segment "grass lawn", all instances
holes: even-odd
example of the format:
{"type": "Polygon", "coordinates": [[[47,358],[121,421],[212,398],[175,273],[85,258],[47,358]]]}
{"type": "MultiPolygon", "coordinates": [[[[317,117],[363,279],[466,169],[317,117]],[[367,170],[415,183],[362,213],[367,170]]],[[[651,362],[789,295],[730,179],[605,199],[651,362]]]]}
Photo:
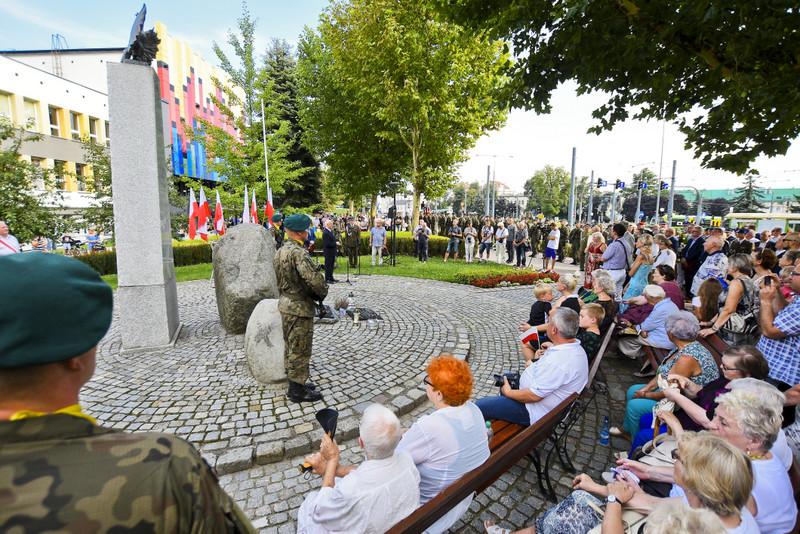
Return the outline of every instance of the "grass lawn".
{"type": "MultiPolygon", "coordinates": [[[[439,280],[453,283],[455,274],[461,272],[472,272],[476,273],[487,272],[513,272],[513,267],[491,263],[481,264],[477,263],[467,264],[460,259],[454,264],[450,259],[447,264],[442,263],[442,259],[438,257],[431,257],[427,264],[420,263],[415,257],[400,255],[396,256],[396,266],[390,266],[388,260],[384,260],[384,266],[371,266],[371,256],[365,255],[360,257],[361,267],[361,274],[375,274],[439,280]]],[[[175,268],[177,282],[211,278],[212,271],[212,263],[194,265],[175,268]]],[[[333,276],[338,280],[345,280],[347,258],[338,258],[338,264],[333,276]]],[[[118,286],[117,275],[106,275],[101,277],[115,290],[118,286]]],[[[358,274],[358,269],[351,270],[351,274],[358,274]]]]}

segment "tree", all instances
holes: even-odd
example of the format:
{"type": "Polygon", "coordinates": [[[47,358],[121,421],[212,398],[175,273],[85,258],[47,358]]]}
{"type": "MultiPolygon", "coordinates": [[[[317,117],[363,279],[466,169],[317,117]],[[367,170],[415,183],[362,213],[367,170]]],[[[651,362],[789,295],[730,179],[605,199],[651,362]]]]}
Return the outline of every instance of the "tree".
{"type": "Polygon", "coordinates": [[[290,205],[296,208],[311,207],[322,201],[321,173],[319,164],[302,139],[303,128],[300,124],[298,109],[298,92],[296,76],[296,63],[290,46],[283,40],[274,39],[266,53],[264,75],[266,84],[271,82],[279,110],[278,119],[289,123],[289,135],[292,140],[287,157],[288,161],[297,163],[300,172],[294,181],[285,184],[284,193],[275,196],[276,205],[290,205]]]}
{"type": "Polygon", "coordinates": [[[705,200],[703,203],[703,210],[711,217],[725,217],[728,213],[732,202],[724,198],[714,198],[716,199],[705,200]]]}
{"type": "Polygon", "coordinates": [[[542,214],[548,218],[559,214],[567,205],[569,197],[570,177],[566,170],[562,167],[554,167],[548,164],[542,169],[536,171],[531,179],[527,180],[524,186],[525,194],[528,198],[527,210],[542,214]]]}
{"type": "Polygon", "coordinates": [[[765,205],[760,202],[766,198],[762,191],[755,183],[755,175],[748,174],[742,187],[736,189],[732,204],[736,213],[748,213],[759,212],[765,209],[765,205]]]}
{"type": "Polygon", "coordinates": [[[551,93],[566,80],[577,81],[579,94],[600,90],[608,94],[608,101],[592,113],[599,123],[589,131],[599,133],[630,117],[674,121],[705,166],[744,174],[758,155],[783,155],[800,132],[800,98],[796,92],[800,38],[798,12],[787,3],[755,2],[646,2],[641,0],[561,2],[546,0],[433,0],[438,9],[452,21],[512,42],[517,61],[510,71],[508,98],[512,105],[549,113],[551,93]]]}
{"type": "Polygon", "coordinates": [[[237,198],[241,201],[245,185],[258,196],[262,204],[266,202],[267,196],[265,174],[265,153],[262,125],[263,121],[267,134],[266,142],[270,185],[276,195],[283,194],[286,184],[293,184],[303,170],[297,161],[291,161],[288,157],[294,142],[289,121],[282,119],[283,108],[270,79],[256,64],[254,37],[257,20],[252,20],[244,2],[243,12],[238,21],[239,35],[229,29],[227,42],[233,48],[240,65],[235,66],[215,41],[213,48],[220,62],[220,68],[229,76],[231,84],[212,77],[212,81],[224,94],[224,102],[212,94],[211,99],[221,121],[227,126],[232,126],[239,135],[231,135],[225,127],[216,126],[213,122],[198,118],[199,127],[194,130],[188,129],[188,135],[202,144],[208,156],[208,168],[222,176],[221,198],[224,204],[233,204],[237,198]],[[265,109],[263,117],[261,111],[262,101],[265,109]]]}
{"type": "MultiPolygon", "coordinates": [[[[643,168],[638,172],[633,174],[622,181],[626,181],[626,187],[618,191],[618,196],[624,199],[633,198],[638,198],[638,184],[641,180],[648,185],[642,192],[642,196],[649,194],[654,196],[659,186],[657,175],[648,168],[643,168]]],[[[664,196],[662,192],[662,198],[664,196]]]]}
{"type": "Polygon", "coordinates": [[[90,225],[106,232],[111,232],[114,228],[114,221],[110,154],[107,147],[94,142],[87,135],[81,140],[81,145],[84,151],[84,161],[91,166],[92,175],[89,189],[92,194],[92,206],[83,210],[83,217],[90,225]]]}
{"type": "Polygon", "coordinates": [[[356,92],[343,84],[334,67],[334,59],[329,46],[322,37],[311,30],[306,29],[300,40],[298,51],[297,81],[300,94],[298,105],[303,143],[327,166],[326,177],[326,186],[337,191],[350,202],[351,212],[355,202],[367,196],[371,202],[371,216],[375,218],[377,196],[382,192],[389,192],[389,182],[394,181],[398,172],[410,167],[408,152],[399,137],[389,137],[379,135],[386,129],[382,123],[359,105],[356,92]]]}
{"type": "Polygon", "coordinates": [[[501,42],[488,40],[484,34],[469,35],[454,24],[437,21],[425,0],[353,0],[349,3],[334,2],[321,17],[319,31],[332,56],[334,68],[347,97],[359,106],[363,113],[378,119],[383,126],[378,136],[389,139],[399,138],[408,149],[411,167],[398,169],[413,188],[412,226],[418,223],[420,199],[423,194],[428,198],[438,197],[453,183],[455,167],[466,158],[468,150],[485,131],[500,127],[505,120],[506,108],[495,100],[496,90],[504,84],[502,69],[509,62],[501,42]]]}
{"type": "Polygon", "coordinates": [[[38,234],[54,239],[67,228],[67,218],[59,214],[64,208],[60,203],[62,196],[58,186],[58,178],[51,170],[42,168],[23,159],[20,150],[23,143],[40,141],[43,136],[15,128],[7,122],[0,120],[0,192],[0,219],[7,223],[12,233],[21,242],[28,242],[38,234]]]}
{"type": "MultiPolygon", "coordinates": [[[[655,213],[656,205],[656,195],[643,195],[641,201],[641,206],[640,210],[645,212],[645,216],[644,220],[650,220],[655,213]]],[[[623,202],[621,212],[626,220],[631,221],[636,221],[636,213],[637,197],[632,197],[627,199],[623,202]]],[[[689,203],[683,195],[675,194],[673,206],[673,214],[687,214],[689,211],[689,203]]],[[[660,212],[667,217],[669,195],[661,195],[660,208],[664,211],[660,212]]]]}

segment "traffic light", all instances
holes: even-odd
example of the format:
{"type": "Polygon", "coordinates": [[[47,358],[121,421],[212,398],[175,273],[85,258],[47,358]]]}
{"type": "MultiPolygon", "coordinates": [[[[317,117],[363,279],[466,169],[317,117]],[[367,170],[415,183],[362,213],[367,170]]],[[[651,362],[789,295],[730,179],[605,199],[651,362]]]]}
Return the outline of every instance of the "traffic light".
{"type": "Polygon", "coordinates": [[[598,178],[597,181],[597,188],[603,187],[602,186],[602,182],[604,181],[600,178],[598,178]]]}
{"type": "Polygon", "coordinates": [[[667,182],[663,181],[660,184],[660,189],[663,190],[667,190],[669,189],[669,185],[667,182]]]}
{"type": "Polygon", "coordinates": [[[615,188],[620,189],[625,187],[625,182],[618,179],[615,183],[615,188]]]}
{"type": "Polygon", "coordinates": [[[646,189],[647,185],[647,183],[643,181],[640,181],[638,187],[641,189],[646,189]]]}

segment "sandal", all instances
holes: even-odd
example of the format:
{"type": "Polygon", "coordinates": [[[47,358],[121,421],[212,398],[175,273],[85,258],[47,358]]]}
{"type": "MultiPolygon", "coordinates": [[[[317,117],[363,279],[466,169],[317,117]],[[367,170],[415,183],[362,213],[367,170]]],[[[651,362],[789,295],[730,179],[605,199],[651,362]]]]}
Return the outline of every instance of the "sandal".
{"type": "Polygon", "coordinates": [[[507,529],[504,529],[494,524],[487,520],[483,524],[487,534],[511,534],[511,531],[507,529]]]}

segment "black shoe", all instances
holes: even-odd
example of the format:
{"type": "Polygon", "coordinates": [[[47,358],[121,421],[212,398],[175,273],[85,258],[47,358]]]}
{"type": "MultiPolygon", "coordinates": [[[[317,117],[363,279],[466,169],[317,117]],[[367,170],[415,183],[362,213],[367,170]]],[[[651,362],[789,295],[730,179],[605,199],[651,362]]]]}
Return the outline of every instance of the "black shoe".
{"type": "Polygon", "coordinates": [[[305,385],[289,381],[289,389],[287,395],[290,401],[298,403],[307,402],[315,402],[321,400],[323,397],[322,393],[308,389],[305,385]]]}
{"type": "Polygon", "coordinates": [[[327,283],[330,284],[338,283],[338,281],[333,279],[332,280],[328,280],[327,283]]]}
{"type": "Polygon", "coordinates": [[[305,387],[310,390],[316,390],[317,387],[316,384],[309,380],[305,382],[305,387]]]}

